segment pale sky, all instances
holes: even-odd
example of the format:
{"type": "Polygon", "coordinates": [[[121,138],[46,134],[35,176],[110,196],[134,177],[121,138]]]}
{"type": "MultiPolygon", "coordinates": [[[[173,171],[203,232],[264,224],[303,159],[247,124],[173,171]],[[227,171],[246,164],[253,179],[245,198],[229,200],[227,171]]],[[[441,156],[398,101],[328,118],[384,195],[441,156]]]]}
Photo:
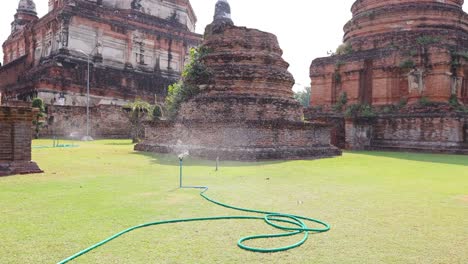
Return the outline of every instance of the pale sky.
{"type": "MultiPolygon", "coordinates": [[[[310,63],[314,58],[327,56],[327,51],[334,50],[342,43],[343,27],[351,17],[350,7],[355,0],[330,0],[326,1],[306,0],[273,1],[269,0],[229,0],[232,11],[232,19],[237,26],[244,26],[257,29],[275,34],[279,38],[280,45],[284,52],[284,59],[291,64],[289,69],[296,79],[296,89],[306,86],[310,86],[309,69],[310,63]]],[[[203,33],[205,26],[212,21],[216,0],[190,0],[198,18],[197,27],[197,33],[203,33]]],[[[10,25],[13,19],[19,0],[7,0],[2,2],[3,8],[0,12],[0,42],[4,41],[10,33],[10,25]]],[[[47,11],[48,0],[35,0],[39,16],[43,16],[47,11]]],[[[468,10],[468,6],[466,4],[463,9],[468,10]]]]}

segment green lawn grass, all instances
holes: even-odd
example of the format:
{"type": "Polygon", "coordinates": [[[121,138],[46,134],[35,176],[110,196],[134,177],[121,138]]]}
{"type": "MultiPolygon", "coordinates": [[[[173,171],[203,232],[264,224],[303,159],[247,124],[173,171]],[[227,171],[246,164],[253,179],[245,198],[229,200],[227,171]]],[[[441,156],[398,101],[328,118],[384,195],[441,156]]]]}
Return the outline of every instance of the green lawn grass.
{"type": "MultiPolygon", "coordinates": [[[[343,157],[322,160],[252,163],[221,162],[221,170],[215,173],[213,161],[186,160],[185,180],[188,185],[209,185],[211,197],[220,201],[244,207],[302,215],[320,219],[331,224],[333,229],[326,233],[312,235],[306,244],[297,249],[283,253],[267,254],[250,253],[237,248],[236,243],[241,236],[278,232],[259,221],[228,221],[188,223],[146,228],[127,235],[78,259],[74,263],[357,263],[468,263],[468,157],[462,156],[372,152],[345,153],[343,157]]],[[[134,153],[129,141],[107,141],[80,143],[80,148],[33,149],[33,158],[46,173],[0,178],[0,263],[55,263],[117,232],[137,224],[174,218],[232,215],[245,215],[208,203],[199,197],[198,190],[178,190],[178,163],[175,156],[134,153]]],[[[297,241],[300,237],[252,243],[251,245],[273,247],[297,241]]],[[[34,145],[52,144],[50,140],[39,140],[34,145]]]]}

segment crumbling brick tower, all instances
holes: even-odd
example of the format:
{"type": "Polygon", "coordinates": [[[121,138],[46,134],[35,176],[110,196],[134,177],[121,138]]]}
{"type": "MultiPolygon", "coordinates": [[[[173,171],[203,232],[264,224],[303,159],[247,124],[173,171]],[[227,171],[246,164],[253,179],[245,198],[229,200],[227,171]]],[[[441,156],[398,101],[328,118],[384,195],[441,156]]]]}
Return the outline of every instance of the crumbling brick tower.
{"type": "Polygon", "coordinates": [[[306,116],[309,120],[322,121],[334,124],[332,142],[338,146],[353,149],[381,149],[460,153],[468,153],[468,59],[468,15],[462,10],[463,0],[357,0],[352,7],[353,18],[344,26],[344,44],[338,48],[336,54],[329,57],[315,59],[310,68],[312,90],[311,103],[313,107],[306,116]]]}
{"type": "MultiPolygon", "coordinates": [[[[101,110],[123,117],[116,121],[118,127],[129,127],[128,121],[118,106],[123,106],[136,99],[141,99],[151,103],[161,102],[166,95],[167,87],[179,79],[190,49],[201,43],[201,36],[195,33],[196,17],[189,0],[49,0],[49,11],[45,16],[38,18],[33,0],[20,0],[12,25],[11,33],[3,44],[3,65],[0,69],[0,94],[4,101],[16,100],[29,101],[36,97],[43,99],[46,104],[53,107],[53,111],[48,113],[50,126],[43,130],[44,135],[51,136],[58,132],[62,136],[75,132],[84,133],[82,123],[84,108],[88,103],[87,88],[89,78],[90,104],[93,112],[97,113],[92,119],[96,124],[92,126],[91,135],[102,137],[113,137],[112,128],[103,125],[105,120],[99,120],[101,110]],[[79,113],[69,115],[63,113],[79,113]]],[[[128,133],[122,133],[118,137],[128,137],[128,133]]]]}
{"type": "Polygon", "coordinates": [[[187,150],[193,155],[213,159],[220,158],[226,160],[260,160],[331,157],[341,155],[341,151],[330,145],[330,126],[303,122],[303,110],[300,104],[294,100],[292,89],[294,78],[288,71],[289,64],[282,57],[282,52],[275,35],[254,29],[235,26],[231,18],[230,6],[226,0],[217,0],[214,21],[205,29],[205,38],[201,47],[207,53],[200,59],[209,73],[209,77],[196,76],[191,84],[197,86],[200,91],[197,95],[183,102],[176,118],[173,122],[163,121],[148,123],[145,130],[145,140],[136,146],[137,150],[163,153],[187,150]]]}
{"type": "Polygon", "coordinates": [[[377,106],[397,104],[404,99],[411,104],[417,103],[422,97],[429,101],[446,103],[455,96],[462,103],[468,103],[468,15],[462,10],[463,0],[389,0],[385,1],[375,0],[357,0],[352,7],[353,18],[345,26],[344,44],[334,56],[314,60],[310,69],[312,84],[312,106],[322,106],[328,110],[339,101],[341,94],[346,93],[350,104],[356,103],[377,106]]]}

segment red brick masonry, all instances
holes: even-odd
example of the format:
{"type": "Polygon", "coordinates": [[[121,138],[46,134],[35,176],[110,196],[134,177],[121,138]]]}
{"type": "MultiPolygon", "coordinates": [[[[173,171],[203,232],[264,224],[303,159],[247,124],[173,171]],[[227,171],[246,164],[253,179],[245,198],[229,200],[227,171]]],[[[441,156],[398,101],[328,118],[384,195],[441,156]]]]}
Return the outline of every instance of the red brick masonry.
{"type": "Polygon", "coordinates": [[[42,171],[35,162],[31,162],[31,142],[32,138],[31,129],[34,112],[32,108],[24,107],[0,107],[0,176],[5,176],[18,174],[41,173],[42,171]]]}

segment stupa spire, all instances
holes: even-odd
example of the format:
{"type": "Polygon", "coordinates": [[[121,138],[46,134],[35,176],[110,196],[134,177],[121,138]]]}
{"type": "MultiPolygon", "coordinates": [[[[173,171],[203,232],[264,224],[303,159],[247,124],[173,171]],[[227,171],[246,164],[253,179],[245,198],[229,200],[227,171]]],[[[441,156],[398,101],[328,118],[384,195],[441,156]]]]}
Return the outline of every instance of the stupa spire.
{"type": "Polygon", "coordinates": [[[225,22],[229,22],[227,23],[233,24],[233,22],[231,18],[231,9],[229,4],[227,0],[218,0],[215,7],[214,22],[220,21],[225,22]]]}

